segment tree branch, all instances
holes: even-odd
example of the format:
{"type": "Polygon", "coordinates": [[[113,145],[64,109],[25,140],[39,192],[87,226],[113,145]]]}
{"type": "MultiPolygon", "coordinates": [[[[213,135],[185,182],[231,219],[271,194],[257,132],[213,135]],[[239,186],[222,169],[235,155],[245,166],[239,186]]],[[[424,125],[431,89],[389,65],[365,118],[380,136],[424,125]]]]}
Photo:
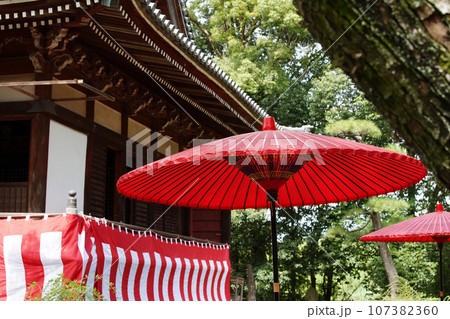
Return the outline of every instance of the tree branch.
{"type": "Polygon", "coordinates": [[[192,22],[199,28],[206,38],[211,46],[216,56],[220,57],[221,58],[223,57],[222,53],[218,50],[211,36],[208,31],[198,20],[193,14],[189,14],[189,18],[191,22],[192,22]]]}
{"type": "Polygon", "coordinates": [[[348,230],[348,233],[352,233],[361,231],[362,230],[368,226],[371,220],[372,219],[368,218],[366,223],[362,226],[354,230],[348,230]]]}

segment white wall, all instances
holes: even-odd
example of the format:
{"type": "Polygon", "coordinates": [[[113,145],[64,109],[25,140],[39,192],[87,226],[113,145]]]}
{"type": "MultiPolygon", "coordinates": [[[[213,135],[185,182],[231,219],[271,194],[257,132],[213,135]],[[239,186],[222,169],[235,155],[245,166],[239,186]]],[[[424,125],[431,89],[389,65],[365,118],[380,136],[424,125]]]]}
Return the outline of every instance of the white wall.
{"type": "Polygon", "coordinates": [[[68,191],[74,189],[77,193],[77,206],[79,211],[83,210],[84,201],[85,175],[86,159],[87,135],[79,132],[54,121],[50,121],[49,146],[46,197],[46,207],[45,211],[48,213],[61,213],[65,211],[68,195],[68,191]]]}

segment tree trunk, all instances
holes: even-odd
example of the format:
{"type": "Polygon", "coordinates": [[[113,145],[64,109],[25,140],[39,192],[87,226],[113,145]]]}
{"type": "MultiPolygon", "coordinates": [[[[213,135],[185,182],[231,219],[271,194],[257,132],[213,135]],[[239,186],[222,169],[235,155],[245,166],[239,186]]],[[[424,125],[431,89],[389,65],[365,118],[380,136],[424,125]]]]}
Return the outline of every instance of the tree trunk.
{"type": "MultiPolygon", "coordinates": [[[[378,247],[381,258],[387,275],[391,291],[391,297],[393,300],[396,296],[398,291],[398,273],[395,265],[386,242],[377,242],[378,247]]],[[[381,229],[382,225],[380,215],[378,212],[370,212],[370,216],[373,224],[374,231],[381,229]]]]}
{"type": "Polygon", "coordinates": [[[248,289],[247,298],[248,301],[256,301],[256,286],[252,269],[252,265],[251,264],[247,264],[247,285],[248,289]]]}
{"type": "Polygon", "coordinates": [[[315,290],[316,288],[316,280],[315,273],[313,269],[310,270],[311,288],[312,286],[315,290]]]}
{"type": "Polygon", "coordinates": [[[290,271],[289,278],[290,276],[290,284],[291,288],[289,290],[289,299],[287,300],[297,300],[296,292],[297,280],[297,273],[294,267],[292,267],[290,271]]]}
{"type": "Polygon", "coordinates": [[[418,154],[428,169],[432,170],[443,184],[450,190],[450,26],[450,6],[448,0],[396,1],[386,0],[293,0],[302,16],[305,24],[315,39],[320,43],[332,61],[347,73],[386,119],[398,135],[402,137],[411,151],[418,154]]]}
{"type": "Polygon", "coordinates": [[[332,293],[333,281],[332,283],[333,277],[333,269],[334,268],[330,267],[326,269],[325,273],[326,283],[324,293],[324,300],[327,301],[331,301],[332,293]]]}

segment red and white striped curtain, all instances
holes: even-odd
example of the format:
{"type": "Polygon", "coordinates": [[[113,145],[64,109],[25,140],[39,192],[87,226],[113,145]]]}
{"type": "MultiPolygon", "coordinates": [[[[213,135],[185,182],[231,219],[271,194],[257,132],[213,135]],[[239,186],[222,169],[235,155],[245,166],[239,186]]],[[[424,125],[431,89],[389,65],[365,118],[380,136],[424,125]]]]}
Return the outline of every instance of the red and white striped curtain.
{"type": "Polygon", "coordinates": [[[33,291],[32,295],[38,294],[50,280],[62,273],[66,278],[79,280],[86,279],[85,284],[96,289],[108,300],[202,300],[217,301],[230,300],[230,274],[229,247],[225,245],[216,245],[163,237],[151,232],[143,232],[127,229],[96,218],[85,218],[75,215],[62,215],[38,220],[28,219],[9,219],[0,221],[0,300],[24,300],[29,285],[36,281],[40,291],[33,291]],[[110,290],[110,282],[114,288],[110,290]]]}

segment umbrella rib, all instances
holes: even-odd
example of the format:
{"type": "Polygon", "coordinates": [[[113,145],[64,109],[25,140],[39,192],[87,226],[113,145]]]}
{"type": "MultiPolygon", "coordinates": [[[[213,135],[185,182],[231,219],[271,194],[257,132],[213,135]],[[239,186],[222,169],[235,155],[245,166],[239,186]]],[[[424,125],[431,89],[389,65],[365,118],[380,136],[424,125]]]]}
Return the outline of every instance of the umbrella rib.
{"type": "MultiPolygon", "coordinates": [[[[239,171],[237,169],[233,169],[236,167],[229,165],[226,167],[226,171],[230,170],[236,174],[234,174],[235,176],[231,179],[234,180],[239,171]]],[[[211,198],[207,206],[209,208],[210,208],[211,202],[215,199],[216,195],[220,188],[219,186],[214,193],[211,197],[211,198]]],[[[231,181],[225,193],[225,194],[227,193],[229,188],[232,183],[231,181]]],[[[219,206],[220,206],[222,202],[221,202],[219,206]]]]}
{"type": "Polygon", "coordinates": [[[169,174],[166,173],[174,174],[179,171],[182,173],[180,177],[185,177],[183,181],[189,178],[189,174],[190,170],[185,170],[186,164],[189,165],[193,163],[185,163],[171,166],[170,167],[175,169],[163,170],[159,171],[150,177],[154,176],[154,179],[148,179],[146,185],[147,191],[140,197],[143,199],[153,192],[154,193],[159,191],[160,188],[166,190],[166,193],[162,193],[155,201],[156,202],[169,191],[172,190],[167,188],[167,181],[163,178],[169,174]]]}
{"type": "MultiPolygon", "coordinates": [[[[274,138],[277,149],[278,149],[278,154],[280,151],[280,145],[277,138],[276,134],[273,134],[273,138],[274,138]]],[[[265,139],[264,142],[265,144],[265,139]]]]}
{"type": "MultiPolygon", "coordinates": [[[[240,189],[240,187],[245,176],[246,175],[242,174],[241,179],[239,183],[239,187],[238,185],[237,189],[240,189]]],[[[234,203],[236,199],[237,196],[235,192],[234,198],[233,196],[233,200],[231,204],[231,208],[234,207],[234,203]]]]}
{"type": "Polygon", "coordinates": [[[125,191],[130,194],[131,194],[136,190],[138,190],[138,193],[133,195],[134,198],[138,199],[142,198],[143,191],[140,189],[145,189],[148,184],[151,184],[152,181],[148,179],[150,175],[146,174],[142,174],[137,176],[130,178],[123,183],[123,187],[127,188],[126,189],[125,191]],[[132,187],[128,187],[126,186],[130,183],[132,187]]]}
{"type": "MultiPolygon", "coordinates": [[[[299,174],[299,175],[303,182],[310,195],[313,200],[313,204],[316,205],[316,201],[308,186],[303,177],[302,174],[299,174]]],[[[303,169],[302,171],[304,171],[303,169]]]]}
{"type": "MultiPolygon", "coordinates": [[[[234,144],[235,145],[228,149],[229,154],[233,153],[231,152],[232,150],[237,148],[237,146],[243,143],[248,140],[246,139],[241,137],[238,142],[234,144]]],[[[251,141],[250,140],[249,145],[245,145],[246,149],[248,149],[248,146],[253,144],[253,142],[260,136],[256,135],[255,135],[251,141]]],[[[228,140],[228,145],[230,144],[228,140]]],[[[236,138],[232,139],[235,140],[236,140],[236,138]]],[[[247,134],[248,135],[252,133],[247,134]]],[[[266,136],[265,134],[264,136],[266,136]]]]}
{"type": "MultiPolygon", "coordinates": [[[[267,130],[264,135],[263,141],[262,144],[262,149],[263,149],[265,144],[266,144],[267,137],[269,133],[268,132],[267,130]]],[[[254,141],[253,139],[252,143],[254,141]]]]}
{"type": "MultiPolygon", "coordinates": [[[[380,170],[384,171],[388,171],[390,174],[395,176],[395,177],[403,182],[408,183],[414,182],[414,179],[407,175],[402,172],[406,173],[405,169],[407,168],[404,165],[407,163],[401,162],[401,166],[398,165],[398,162],[395,162],[391,159],[384,159],[387,161],[382,162],[377,160],[377,159],[372,157],[368,157],[366,161],[374,163],[380,167],[380,170]]],[[[406,172],[410,174],[412,174],[410,170],[414,170],[414,173],[418,173],[414,167],[411,167],[409,171],[406,172]]]]}
{"type": "MultiPolygon", "coordinates": [[[[211,189],[215,184],[218,181],[220,181],[221,177],[233,166],[229,165],[223,165],[223,164],[222,160],[219,164],[221,166],[220,169],[220,175],[217,175],[217,174],[213,172],[214,173],[216,177],[215,179],[211,179],[209,180],[210,186],[209,186],[207,191],[203,192],[203,194],[199,200],[198,199],[198,203],[200,203],[206,195],[211,189]]],[[[213,199],[215,198],[215,194],[216,194],[219,188],[219,186],[211,197],[211,199],[208,204],[208,208],[213,199]]]]}
{"type": "MultiPolygon", "coordinates": [[[[307,167],[311,169],[316,175],[323,183],[328,189],[333,196],[335,197],[337,202],[339,202],[339,198],[338,197],[331,189],[328,185],[314,168],[318,166],[312,164],[311,165],[307,165],[307,167]]],[[[330,181],[334,183],[331,179],[328,178],[330,181]]],[[[312,163],[311,161],[310,163],[312,163]]],[[[347,198],[348,200],[348,197],[347,198]]]]}
{"type": "Polygon", "coordinates": [[[285,140],[289,142],[290,145],[291,143],[292,148],[294,149],[297,147],[290,141],[293,139],[298,140],[298,138],[289,138],[289,135],[284,133],[283,131],[279,131],[279,134],[284,137],[285,140]]]}
{"type": "MultiPolygon", "coordinates": [[[[340,149],[342,148],[342,144],[348,144],[349,141],[345,140],[344,139],[339,141],[341,143],[339,144],[338,144],[334,141],[330,140],[331,138],[327,136],[315,135],[311,139],[318,143],[320,146],[326,149],[330,147],[325,146],[328,145],[333,145],[336,149],[340,149]]],[[[310,133],[305,133],[305,134],[309,135],[313,135],[310,133]]],[[[350,148],[354,148],[352,145],[350,148]]]]}
{"type": "MultiPolygon", "coordinates": [[[[292,204],[292,202],[290,194],[289,189],[286,185],[286,184],[288,181],[283,186],[286,191],[287,197],[289,201],[289,205],[290,207],[294,206],[292,204]]],[[[291,180],[293,178],[292,176],[291,180]]],[[[294,183],[295,185],[295,182],[294,183]]]]}
{"type": "MultiPolygon", "coordinates": [[[[392,174],[392,171],[386,171],[381,169],[375,170],[373,166],[367,165],[358,161],[349,161],[351,167],[353,167],[355,171],[365,172],[368,180],[376,185],[380,188],[384,190],[384,193],[388,193],[390,191],[381,184],[385,184],[391,188],[391,191],[396,191],[397,189],[391,184],[389,182],[396,184],[401,188],[401,184],[391,179],[384,176],[388,174],[392,174]],[[387,182],[383,180],[386,178],[387,182]]],[[[345,159],[351,159],[351,157],[347,155],[341,155],[345,159]]],[[[367,161],[368,157],[363,157],[363,161],[367,161]]],[[[360,157],[361,155],[357,156],[360,157]]]]}
{"type": "MultiPolygon", "coordinates": [[[[233,166],[227,164],[225,165],[222,163],[219,165],[222,166],[221,173],[217,177],[217,173],[214,173],[216,177],[215,179],[211,179],[210,182],[211,182],[209,187],[207,191],[204,191],[202,196],[198,202],[199,203],[201,202],[206,195],[214,186],[217,181],[220,183],[221,178],[225,173],[225,176],[226,180],[228,175],[229,177],[229,171],[231,171],[238,170],[233,166]]],[[[214,201],[216,197],[216,195],[220,188],[220,184],[219,186],[210,197],[212,197],[211,198],[207,205],[205,206],[210,207],[212,201],[214,201]]]]}
{"type": "MultiPolygon", "coordinates": [[[[158,173],[153,174],[154,178],[149,180],[146,185],[147,191],[144,196],[142,196],[143,201],[150,193],[155,193],[159,195],[152,198],[152,202],[160,202],[161,198],[170,192],[176,187],[184,182],[190,178],[192,179],[193,177],[190,173],[195,167],[192,162],[186,162],[186,163],[170,166],[173,167],[179,166],[174,170],[169,170],[172,176],[180,170],[181,174],[179,177],[179,183],[172,184],[172,187],[167,187],[167,181],[165,177],[169,176],[165,170],[158,170],[158,173]],[[187,167],[187,170],[186,167],[188,165],[192,165],[192,168],[187,167]]],[[[167,201],[164,202],[167,203],[167,201]]]]}
{"type": "MultiPolygon", "coordinates": [[[[331,171],[328,167],[328,165],[322,165],[324,169],[325,169],[331,174],[335,177],[342,183],[344,183],[341,178],[336,175],[332,172],[331,171]]],[[[337,185],[335,181],[326,174],[324,174],[328,179],[330,181],[335,185],[337,189],[340,189],[338,185],[337,185]]],[[[341,190],[345,197],[346,197],[346,201],[349,201],[349,197],[345,191],[341,190]]],[[[358,195],[350,188],[348,189],[357,197],[358,195]]]]}
{"type": "MultiPolygon", "coordinates": [[[[295,184],[296,188],[301,200],[302,206],[305,204],[305,200],[302,195],[302,193],[299,188],[299,184],[298,186],[296,182],[295,184]]],[[[304,181],[301,175],[299,173],[299,177],[303,182],[304,184],[304,181]]],[[[309,192],[312,198],[312,195],[309,190],[307,186],[306,187],[306,183],[305,186],[308,191],[308,194],[309,192]]]]}
{"type": "MultiPolygon", "coordinates": [[[[255,208],[259,206],[258,205],[257,203],[258,203],[259,194],[262,190],[264,193],[265,198],[267,198],[266,192],[258,185],[257,186],[255,198],[255,206],[254,206],[255,208]]],[[[268,207],[267,203],[267,199],[266,202],[266,207],[268,207]]]]}
{"type": "MultiPolygon", "coordinates": [[[[311,169],[309,163],[306,165],[305,165],[303,170],[310,178],[322,196],[325,200],[325,204],[328,204],[328,200],[326,196],[323,194],[322,190],[317,184],[314,178],[311,177],[313,176],[309,173],[307,168],[310,168],[315,174],[315,171],[311,169]]],[[[314,202],[316,202],[315,199],[314,202]]],[[[316,175],[317,177],[317,174],[316,175]]],[[[319,178],[320,180],[320,177],[319,178]]],[[[333,194],[334,196],[334,193],[333,194]]]]}
{"type": "Polygon", "coordinates": [[[212,175],[216,177],[216,179],[212,178],[207,178],[207,181],[205,185],[201,188],[198,189],[194,195],[192,195],[188,202],[187,201],[186,206],[190,207],[189,205],[190,203],[200,191],[203,191],[203,187],[207,186],[206,185],[210,184],[210,185],[205,192],[204,190],[202,197],[197,201],[197,206],[198,208],[198,203],[200,203],[203,198],[208,192],[214,184],[214,181],[221,177],[222,176],[224,171],[222,166],[220,169],[220,167],[222,163],[219,161],[217,161],[216,165],[213,165],[211,173],[206,171],[208,176],[212,175]],[[215,170],[218,166],[219,168],[222,172],[218,178],[215,170]]]}
{"type": "Polygon", "coordinates": [[[411,164],[407,162],[401,162],[401,166],[398,165],[398,161],[395,161],[395,159],[387,158],[386,157],[384,162],[379,161],[378,158],[372,157],[367,157],[368,161],[374,162],[387,170],[392,174],[401,177],[396,177],[406,183],[414,183],[415,179],[411,178],[408,174],[407,176],[406,173],[412,173],[407,170],[413,170],[415,174],[420,175],[421,171],[416,165],[411,164]],[[405,180],[406,178],[409,182],[405,180]]]}
{"type": "MultiPolygon", "coordinates": [[[[436,215],[430,216],[430,220],[429,221],[427,217],[430,215],[422,215],[418,217],[417,216],[416,222],[417,220],[416,226],[416,228],[419,224],[421,228],[419,229],[425,229],[425,230],[421,232],[429,236],[437,234],[435,231],[430,231],[430,227],[434,224],[435,224],[434,220],[436,215]],[[422,227],[424,226],[429,226],[427,227],[422,227]]],[[[411,225],[411,229],[413,226],[415,225],[411,225]]]]}
{"type": "MultiPolygon", "coordinates": [[[[162,174],[172,173],[178,171],[183,171],[184,167],[184,165],[180,164],[181,165],[165,166],[153,174],[152,175],[148,174],[142,174],[133,178],[127,180],[125,183],[132,182],[134,187],[130,188],[128,192],[131,192],[137,189],[141,189],[143,185],[147,186],[153,182],[156,182],[156,184],[160,183],[165,181],[161,181],[158,176],[161,175],[161,171],[163,172],[162,174]],[[155,180],[153,181],[148,179],[152,177],[155,176],[155,180]]],[[[148,193],[148,192],[143,196],[144,198],[148,193]]],[[[142,194],[142,192],[139,193],[142,194]]]]}
{"type": "Polygon", "coordinates": [[[416,235],[417,231],[414,231],[413,233],[414,228],[423,229],[425,230],[421,232],[428,234],[426,235],[433,234],[429,232],[429,228],[427,228],[423,227],[428,225],[426,224],[430,221],[427,220],[427,215],[420,215],[418,219],[414,220],[416,221],[416,224],[415,225],[411,223],[411,225],[407,225],[407,226],[403,231],[404,234],[413,236],[416,235]],[[410,232],[410,234],[407,233],[410,232]]]}
{"type": "MultiPolygon", "coordinates": [[[[351,173],[349,173],[346,169],[342,169],[342,168],[339,161],[338,163],[334,157],[335,154],[329,154],[327,157],[327,159],[329,159],[328,165],[332,166],[335,170],[339,172],[344,171],[356,179],[359,180],[356,176],[351,173]],[[335,168],[336,165],[339,168],[335,168]]],[[[366,190],[361,187],[351,179],[345,175],[341,175],[356,187],[366,194],[366,197],[370,196],[369,195],[366,191],[366,190]]],[[[358,194],[349,187],[350,190],[354,193],[355,193],[358,198],[360,198],[358,194]]],[[[346,185],[348,184],[343,181],[344,185],[346,185]]]]}
{"type": "MultiPolygon", "coordinates": [[[[210,167],[214,165],[214,161],[205,161],[209,163],[204,165],[200,165],[198,166],[202,168],[197,172],[196,176],[189,176],[190,174],[184,180],[179,183],[174,183],[174,187],[170,188],[164,193],[158,198],[160,198],[164,196],[173,190],[180,184],[191,178],[191,180],[196,177],[201,180],[201,176],[206,173],[207,174],[210,167]]],[[[173,194],[173,195],[169,197],[165,202],[170,203],[170,200],[178,194],[173,194]]],[[[190,187],[189,191],[183,194],[183,198],[186,194],[192,190],[190,187]]],[[[177,201],[178,203],[181,199],[181,196],[177,201]]]]}
{"type": "Polygon", "coordinates": [[[245,193],[245,198],[244,202],[243,209],[246,209],[247,204],[247,200],[249,193],[250,188],[252,184],[252,181],[250,180],[247,187],[247,191],[245,193]]]}
{"type": "MultiPolygon", "coordinates": [[[[339,157],[343,157],[345,159],[351,159],[347,161],[347,162],[349,166],[355,168],[355,172],[357,167],[359,171],[364,171],[366,174],[366,178],[371,182],[375,184],[380,188],[384,190],[384,194],[390,192],[384,187],[378,183],[378,182],[382,181],[372,173],[373,172],[373,168],[369,166],[365,166],[359,162],[350,160],[353,158],[345,155],[340,155],[338,158],[339,161],[339,157]],[[366,168],[366,170],[363,169],[366,168]],[[371,178],[368,177],[370,176],[371,178]]],[[[388,184],[391,188],[392,186],[392,191],[393,191],[397,190],[393,186],[388,184]]],[[[377,193],[378,195],[378,190],[377,193]]]]}
{"type": "Polygon", "coordinates": [[[141,185],[145,184],[147,182],[146,177],[149,175],[142,174],[140,175],[139,175],[129,178],[122,183],[121,189],[129,193],[133,192],[135,189],[139,189],[141,185]]]}
{"type": "MultiPolygon", "coordinates": [[[[299,189],[299,187],[296,182],[295,179],[296,176],[295,175],[292,177],[292,181],[296,188],[298,194],[300,198],[302,205],[304,204],[304,200],[302,195],[299,189]]],[[[300,179],[301,177],[301,176],[299,172],[297,172],[297,176],[298,175],[300,179]]]]}
{"type": "MultiPolygon", "coordinates": [[[[348,163],[348,167],[349,169],[353,168],[354,171],[358,173],[358,174],[366,178],[367,180],[376,185],[380,188],[384,190],[384,192],[380,193],[379,192],[379,191],[371,186],[365,182],[364,178],[363,179],[359,178],[355,174],[349,173],[350,174],[356,178],[358,178],[359,181],[364,184],[375,192],[377,196],[381,194],[385,194],[389,191],[378,183],[380,180],[374,176],[369,172],[372,170],[368,169],[364,170],[360,168],[357,171],[357,166],[354,165],[352,161],[345,162],[341,157],[346,157],[345,155],[339,154],[339,156],[337,156],[337,161],[338,161],[343,164],[348,163]],[[360,172],[360,171],[364,171],[365,175],[360,172]]],[[[395,191],[395,188],[393,188],[393,191],[395,191]]]]}
{"type": "MultiPolygon", "coordinates": [[[[229,193],[228,192],[231,186],[232,185],[234,184],[234,180],[239,176],[240,171],[236,169],[235,170],[231,171],[235,173],[227,188],[227,189],[224,194],[225,194],[223,198],[221,200],[219,204],[219,207],[222,209],[223,206],[222,206],[225,195],[229,193]]],[[[243,173],[242,175],[244,175],[243,173]]]]}

